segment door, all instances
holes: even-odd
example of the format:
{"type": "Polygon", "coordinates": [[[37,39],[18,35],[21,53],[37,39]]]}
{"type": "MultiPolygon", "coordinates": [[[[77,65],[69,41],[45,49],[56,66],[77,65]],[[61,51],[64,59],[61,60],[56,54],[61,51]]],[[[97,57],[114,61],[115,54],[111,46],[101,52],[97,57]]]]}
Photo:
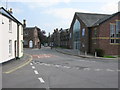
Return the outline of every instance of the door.
{"type": "Polygon", "coordinates": [[[31,39],[29,42],[29,48],[33,48],[33,41],[31,39]]]}
{"type": "Polygon", "coordinates": [[[14,48],[15,60],[17,57],[17,41],[15,39],[14,44],[14,48]]]}

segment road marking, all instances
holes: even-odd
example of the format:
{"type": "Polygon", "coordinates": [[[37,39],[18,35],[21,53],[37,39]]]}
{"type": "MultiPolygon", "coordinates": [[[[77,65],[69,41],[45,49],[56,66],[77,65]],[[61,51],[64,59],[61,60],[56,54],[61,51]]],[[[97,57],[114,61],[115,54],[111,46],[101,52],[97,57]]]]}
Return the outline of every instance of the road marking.
{"type": "Polygon", "coordinates": [[[15,67],[10,69],[11,70],[9,70],[5,72],[2,73],[8,74],[13,72],[29,64],[32,60],[32,56],[28,54],[25,54],[31,57],[27,60],[29,61],[26,61],[18,66],[15,67]]]}
{"type": "Polygon", "coordinates": [[[33,65],[31,62],[30,65],[33,65]]]}
{"type": "Polygon", "coordinates": [[[34,70],[35,75],[36,74],[39,74],[37,70],[34,70]]]}
{"type": "Polygon", "coordinates": [[[116,70],[119,72],[120,72],[120,70],[116,70]]]}
{"type": "Polygon", "coordinates": [[[106,70],[106,71],[110,71],[113,72],[115,70],[107,69],[106,70]]]}
{"type": "Polygon", "coordinates": [[[96,69],[93,71],[99,71],[103,69],[101,69],[96,69]]]}
{"type": "Polygon", "coordinates": [[[39,79],[41,83],[45,83],[45,81],[41,78],[37,78],[39,79]]]}
{"type": "Polygon", "coordinates": [[[70,68],[71,67],[65,66],[62,67],[66,68],[70,68]]]}
{"type": "Polygon", "coordinates": [[[55,67],[60,67],[60,65],[55,65],[55,67]]]}
{"type": "Polygon", "coordinates": [[[36,67],[32,66],[33,69],[36,69],[34,68],[36,67]]]}
{"type": "Polygon", "coordinates": [[[89,72],[90,68],[84,68],[84,70],[88,70],[89,72]]]}

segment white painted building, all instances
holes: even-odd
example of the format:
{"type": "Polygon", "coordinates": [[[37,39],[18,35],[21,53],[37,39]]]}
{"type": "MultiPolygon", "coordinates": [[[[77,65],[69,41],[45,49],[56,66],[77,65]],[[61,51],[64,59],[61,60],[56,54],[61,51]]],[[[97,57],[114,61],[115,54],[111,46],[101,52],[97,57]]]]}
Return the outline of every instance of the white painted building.
{"type": "Polygon", "coordinates": [[[15,18],[7,11],[2,7],[0,9],[0,63],[2,63],[8,61],[12,59],[19,58],[23,56],[23,25],[15,18]]]}

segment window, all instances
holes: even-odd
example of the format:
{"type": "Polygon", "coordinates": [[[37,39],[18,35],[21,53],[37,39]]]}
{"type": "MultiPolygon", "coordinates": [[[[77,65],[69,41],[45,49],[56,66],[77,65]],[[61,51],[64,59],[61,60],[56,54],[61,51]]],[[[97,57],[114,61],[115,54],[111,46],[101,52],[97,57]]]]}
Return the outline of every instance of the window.
{"type": "Polygon", "coordinates": [[[116,37],[120,37],[120,21],[116,21],[116,37]]]}
{"type": "Polygon", "coordinates": [[[83,28],[82,31],[82,36],[85,36],[85,28],[83,28]]]}
{"type": "Polygon", "coordinates": [[[9,19],[9,32],[12,32],[12,20],[9,19]]]}
{"type": "Polygon", "coordinates": [[[110,37],[115,37],[115,24],[110,24],[110,37]]]}
{"type": "Polygon", "coordinates": [[[70,34],[70,39],[72,36],[70,32],[70,34]]]}
{"type": "Polygon", "coordinates": [[[12,40],[9,40],[9,54],[12,55],[12,40]]]}
{"type": "Polygon", "coordinates": [[[28,45],[28,41],[26,40],[24,40],[24,45],[28,45]]]}
{"type": "Polygon", "coordinates": [[[21,35],[23,35],[23,29],[21,25],[21,35]]]}
{"type": "Polygon", "coordinates": [[[120,39],[116,39],[116,43],[120,43],[120,39]]]}
{"type": "Polygon", "coordinates": [[[94,37],[97,37],[97,28],[94,28],[94,37]]]}
{"type": "Polygon", "coordinates": [[[73,35],[74,45],[74,49],[80,49],[80,30],[81,26],[79,21],[76,19],[76,20],[73,27],[73,35]]]}
{"type": "Polygon", "coordinates": [[[110,23],[110,36],[111,40],[110,38],[110,43],[120,43],[120,38],[119,40],[120,36],[120,21],[119,20],[115,22],[117,23],[116,24],[112,23],[111,25],[110,23]]]}

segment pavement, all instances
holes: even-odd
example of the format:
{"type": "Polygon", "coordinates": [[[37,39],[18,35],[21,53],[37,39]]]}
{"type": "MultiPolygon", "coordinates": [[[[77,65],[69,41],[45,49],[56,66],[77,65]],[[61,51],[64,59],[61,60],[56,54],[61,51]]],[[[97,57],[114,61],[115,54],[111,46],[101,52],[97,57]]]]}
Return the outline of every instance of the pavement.
{"type": "Polygon", "coordinates": [[[110,58],[96,57],[95,56],[85,53],[81,52],[78,50],[70,49],[56,48],[56,51],[64,54],[76,56],[84,58],[98,59],[102,59],[106,60],[104,59],[109,60],[118,60],[120,58],[110,58]]]}
{"type": "Polygon", "coordinates": [[[17,60],[14,59],[9,61],[2,64],[2,72],[5,73],[10,73],[17,70],[18,69],[19,69],[31,62],[32,59],[30,55],[28,54],[24,54],[23,57],[19,58],[21,59],[15,59],[17,60]]]}

